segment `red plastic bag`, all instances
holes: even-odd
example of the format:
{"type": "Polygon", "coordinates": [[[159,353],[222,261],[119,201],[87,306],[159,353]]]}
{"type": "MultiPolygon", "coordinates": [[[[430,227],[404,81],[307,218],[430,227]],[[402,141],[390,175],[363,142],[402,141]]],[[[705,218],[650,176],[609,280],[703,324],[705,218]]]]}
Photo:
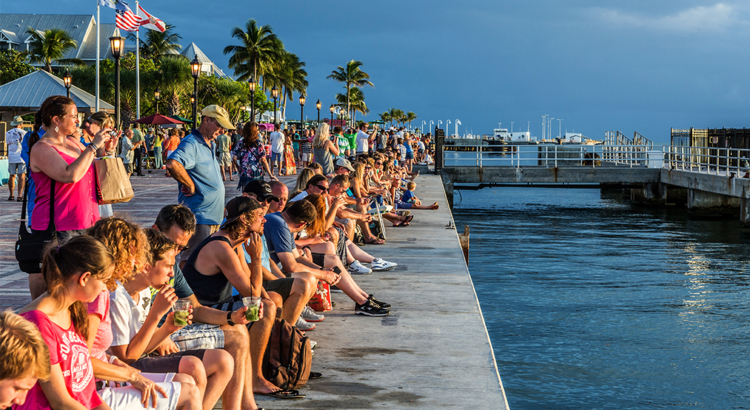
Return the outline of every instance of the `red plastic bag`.
{"type": "Polygon", "coordinates": [[[314,310],[318,312],[323,312],[332,310],[332,307],[330,293],[330,287],[328,283],[319,280],[317,286],[317,290],[308,303],[309,306],[314,310]]]}

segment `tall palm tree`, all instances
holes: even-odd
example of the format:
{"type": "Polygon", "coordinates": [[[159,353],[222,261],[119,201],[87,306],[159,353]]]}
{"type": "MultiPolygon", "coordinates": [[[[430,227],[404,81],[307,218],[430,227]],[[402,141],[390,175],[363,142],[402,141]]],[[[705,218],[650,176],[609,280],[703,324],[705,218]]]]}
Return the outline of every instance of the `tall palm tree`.
{"type": "MultiPolygon", "coordinates": [[[[356,123],[356,113],[359,112],[366,116],[369,112],[369,110],[365,102],[365,98],[363,93],[360,88],[356,87],[352,87],[349,91],[349,101],[351,105],[351,116],[353,123],[356,123]]],[[[336,95],[336,99],[339,104],[343,106],[347,101],[347,96],[341,93],[336,95]]]]}
{"type": "Polygon", "coordinates": [[[388,123],[391,121],[391,117],[389,112],[387,110],[386,112],[378,114],[380,118],[380,120],[384,122],[385,123],[383,124],[388,123]]]}
{"type": "Polygon", "coordinates": [[[168,115],[176,115],[180,113],[180,96],[189,92],[192,88],[192,78],[188,60],[182,56],[163,56],[161,59],[157,68],[153,73],[154,78],[150,79],[150,84],[158,84],[167,100],[167,109],[168,115]]]}
{"type": "Polygon", "coordinates": [[[247,81],[252,75],[256,82],[271,69],[273,63],[283,48],[283,44],[273,32],[270,25],[259,26],[253,18],[246,23],[245,30],[236,26],[232,31],[232,37],[240,41],[241,45],[232,45],[225,47],[223,51],[225,55],[232,54],[228,66],[233,69],[238,81],[247,81]]]}
{"type": "Polygon", "coordinates": [[[330,74],[327,78],[346,84],[347,94],[347,113],[351,113],[350,89],[354,86],[359,87],[363,87],[368,85],[374,88],[373,82],[369,81],[370,76],[359,68],[364,64],[360,61],[351,60],[347,63],[345,68],[340,66],[330,74]]]}
{"type": "Polygon", "coordinates": [[[405,116],[405,121],[409,123],[409,128],[411,128],[411,122],[417,119],[417,117],[415,113],[411,112],[407,112],[405,116]]]}
{"type": "MultiPolygon", "coordinates": [[[[183,38],[172,30],[176,27],[170,24],[166,24],[164,33],[157,30],[146,30],[145,38],[140,38],[140,57],[146,59],[151,59],[157,62],[164,56],[178,54],[182,47],[178,42],[183,38]]],[[[137,37],[131,32],[127,34],[128,39],[135,42],[137,37]]]]}
{"type": "Polygon", "coordinates": [[[302,95],[306,94],[306,89],[309,83],[306,79],[307,73],[303,68],[307,64],[299,60],[298,56],[285,50],[281,50],[278,57],[264,77],[264,87],[271,87],[276,86],[279,90],[279,94],[281,98],[280,106],[282,110],[282,116],[285,117],[286,101],[293,99],[293,93],[297,92],[302,95]]]}
{"type": "Polygon", "coordinates": [[[78,44],[70,35],[67,31],[58,28],[54,28],[46,30],[41,33],[30,27],[26,31],[31,37],[29,60],[33,63],[44,64],[43,70],[52,73],[52,61],[64,65],[81,65],[85,63],[81,60],[76,58],[67,59],[63,58],[66,53],[77,48],[78,44]]]}

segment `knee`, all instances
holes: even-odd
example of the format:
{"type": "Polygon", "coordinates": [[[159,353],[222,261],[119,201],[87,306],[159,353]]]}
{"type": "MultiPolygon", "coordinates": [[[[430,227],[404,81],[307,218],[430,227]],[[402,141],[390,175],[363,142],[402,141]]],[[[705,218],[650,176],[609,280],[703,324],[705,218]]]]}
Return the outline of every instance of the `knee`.
{"type": "Polygon", "coordinates": [[[184,389],[184,386],[191,386],[195,387],[196,385],[195,379],[191,376],[187,374],[183,373],[178,373],[174,375],[173,381],[175,382],[179,382],[183,387],[184,389]]]}
{"type": "Polygon", "coordinates": [[[208,361],[211,363],[207,367],[215,368],[216,371],[224,374],[229,373],[230,375],[233,371],[234,365],[234,360],[232,356],[227,351],[219,349],[215,349],[208,351],[212,354],[208,361]]]}
{"type": "Polygon", "coordinates": [[[282,306],[283,304],[283,299],[279,293],[275,292],[268,292],[268,295],[272,302],[277,306],[282,306]]]}
{"type": "Polygon", "coordinates": [[[336,250],[336,249],[335,245],[331,242],[326,242],[325,245],[325,253],[328,254],[335,254],[336,250]]]}
{"type": "Polygon", "coordinates": [[[269,321],[273,322],[276,316],[277,306],[271,299],[263,299],[264,311],[262,320],[269,321]]]}
{"type": "Polygon", "coordinates": [[[229,329],[224,331],[225,343],[224,347],[226,350],[234,355],[239,355],[246,350],[249,342],[249,337],[247,328],[244,326],[234,326],[229,329]]]}
{"type": "Polygon", "coordinates": [[[312,274],[305,272],[304,276],[295,279],[296,281],[300,281],[304,290],[305,295],[309,298],[315,291],[317,287],[317,281],[312,274]]]}
{"type": "Polygon", "coordinates": [[[190,356],[186,356],[181,359],[179,366],[179,372],[188,375],[194,379],[195,383],[200,384],[205,384],[206,380],[206,372],[203,364],[201,360],[196,357],[190,356]]]}

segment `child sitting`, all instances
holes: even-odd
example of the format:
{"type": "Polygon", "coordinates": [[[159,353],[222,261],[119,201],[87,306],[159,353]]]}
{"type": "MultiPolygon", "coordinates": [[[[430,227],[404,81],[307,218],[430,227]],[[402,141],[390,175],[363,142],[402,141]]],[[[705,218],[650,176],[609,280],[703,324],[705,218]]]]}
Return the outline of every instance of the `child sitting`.
{"type": "Polygon", "coordinates": [[[428,206],[426,205],[421,205],[421,201],[415,196],[413,192],[416,187],[416,183],[412,181],[407,183],[407,189],[402,194],[400,201],[398,201],[398,208],[407,209],[430,209],[435,210],[439,208],[437,201],[433,204],[428,206]]]}

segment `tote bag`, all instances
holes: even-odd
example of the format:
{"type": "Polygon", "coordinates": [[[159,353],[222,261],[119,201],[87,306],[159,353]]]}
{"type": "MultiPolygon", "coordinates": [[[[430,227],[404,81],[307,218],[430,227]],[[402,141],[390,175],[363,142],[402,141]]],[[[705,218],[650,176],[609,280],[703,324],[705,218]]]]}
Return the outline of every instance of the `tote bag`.
{"type": "Polygon", "coordinates": [[[94,162],[97,185],[97,194],[98,204],[102,205],[129,202],[134,196],[134,192],[126,172],[121,158],[111,157],[106,157],[98,159],[94,162]]]}

